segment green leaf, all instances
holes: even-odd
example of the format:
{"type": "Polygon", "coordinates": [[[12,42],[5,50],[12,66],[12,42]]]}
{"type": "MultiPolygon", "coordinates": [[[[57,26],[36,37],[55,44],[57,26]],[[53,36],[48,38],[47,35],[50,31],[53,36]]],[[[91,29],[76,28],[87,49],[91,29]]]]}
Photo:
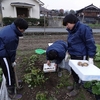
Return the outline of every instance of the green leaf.
{"type": "Polygon", "coordinates": [[[84,84],[85,89],[86,88],[90,88],[92,86],[92,82],[87,82],[85,83],[84,84]]]}

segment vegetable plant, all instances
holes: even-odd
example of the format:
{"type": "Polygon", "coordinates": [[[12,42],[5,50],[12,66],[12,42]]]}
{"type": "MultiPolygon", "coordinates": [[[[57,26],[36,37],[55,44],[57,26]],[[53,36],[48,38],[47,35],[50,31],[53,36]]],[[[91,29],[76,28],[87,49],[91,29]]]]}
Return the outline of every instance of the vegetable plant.
{"type": "Polygon", "coordinates": [[[35,87],[39,85],[41,85],[48,79],[44,77],[44,73],[37,67],[38,65],[36,67],[35,62],[39,59],[37,55],[32,55],[28,58],[25,57],[24,62],[25,60],[24,65],[27,65],[27,67],[25,71],[24,80],[24,82],[28,84],[29,87],[35,87]]]}
{"type": "Polygon", "coordinates": [[[90,89],[93,94],[100,95],[100,81],[92,81],[90,82],[86,82],[84,85],[84,86],[86,89],[90,89]]]}
{"type": "Polygon", "coordinates": [[[43,93],[39,92],[36,94],[36,100],[48,100],[47,97],[47,93],[43,93]]]}
{"type": "Polygon", "coordinates": [[[94,60],[96,61],[100,61],[100,45],[98,44],[96,44],[97,49],[96,50],[96,55],[94,60]]]}

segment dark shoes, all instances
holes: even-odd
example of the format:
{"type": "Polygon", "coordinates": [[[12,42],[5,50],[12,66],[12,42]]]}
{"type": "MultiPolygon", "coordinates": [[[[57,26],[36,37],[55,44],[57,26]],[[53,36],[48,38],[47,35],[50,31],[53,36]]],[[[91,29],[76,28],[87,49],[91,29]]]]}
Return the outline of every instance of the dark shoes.
{"type": "Polygon", "coordinates": [[[68,86],[67,89],[69,91],[71,91],[75,88],[72,86],[68,86]]]}
{"type": "Polygon", "coordinates": [[[13,94],[15,95],[8,94],[9,98],[12,100],[18,100],[22,98],[22,95],[20,94],[13,94]]]}
{"type": "Polygon", "coordinates": [[[22,98],[22,95],[16,93],[15,87],[13,86],[7,86],[8,96],[11,100],[18,100],[22,98]]]}
{"type": "Polygon", "coordinates": [[[62,77],[62,72],[58,72],[58,77],[62,77]]]}
{"type": "Polygon", "coordinates": [[[79,92],[80,88],[80,84],[76,84],[73,86],[69,86],[68,85],[67,90],[71,92],[67,93],[67,96],[71,97],[76,96],[79,92]]]}
{"type": "Polygon", "coordinates": [[[58,77],[62,77],[62,68],[58,67],[57,68],[58,77]]]}
{"type": "Polygon", "coordinates": [[[71,97],[75,96],[79,93],[79,89],[73,89],[71,92],[67,93],[67,96],[71,97]]]}

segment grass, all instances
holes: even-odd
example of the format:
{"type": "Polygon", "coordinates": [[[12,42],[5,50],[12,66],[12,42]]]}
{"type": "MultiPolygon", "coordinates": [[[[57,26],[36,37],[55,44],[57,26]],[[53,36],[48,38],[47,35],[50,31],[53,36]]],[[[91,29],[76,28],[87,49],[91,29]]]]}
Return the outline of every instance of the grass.
{"type": "Polygon", "coordinates": [[[100,24],[96,23],[97,24],[87,24],[92,28],[100,28],[100,24]]]}

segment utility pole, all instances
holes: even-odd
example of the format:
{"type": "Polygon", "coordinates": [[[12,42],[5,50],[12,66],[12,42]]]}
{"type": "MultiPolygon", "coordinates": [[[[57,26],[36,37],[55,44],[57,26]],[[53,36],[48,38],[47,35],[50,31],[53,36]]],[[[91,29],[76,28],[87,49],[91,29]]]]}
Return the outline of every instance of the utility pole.
{"type": "Polygon", "coordinates": [[[44,36],[45,34],[45,12],[44,14],[44,36]]]}
{"type": "Polygon", "coordinates": [[[0,13],[1,23],[1,27],[3,27],[3,19],[2,8],[2,1],[4,0],[0,0],[0,13]]]}
{"type": "Polygon", "coordinates": [[[84,13],[82,13],[82,21],[84,24],[84,13]]]}

